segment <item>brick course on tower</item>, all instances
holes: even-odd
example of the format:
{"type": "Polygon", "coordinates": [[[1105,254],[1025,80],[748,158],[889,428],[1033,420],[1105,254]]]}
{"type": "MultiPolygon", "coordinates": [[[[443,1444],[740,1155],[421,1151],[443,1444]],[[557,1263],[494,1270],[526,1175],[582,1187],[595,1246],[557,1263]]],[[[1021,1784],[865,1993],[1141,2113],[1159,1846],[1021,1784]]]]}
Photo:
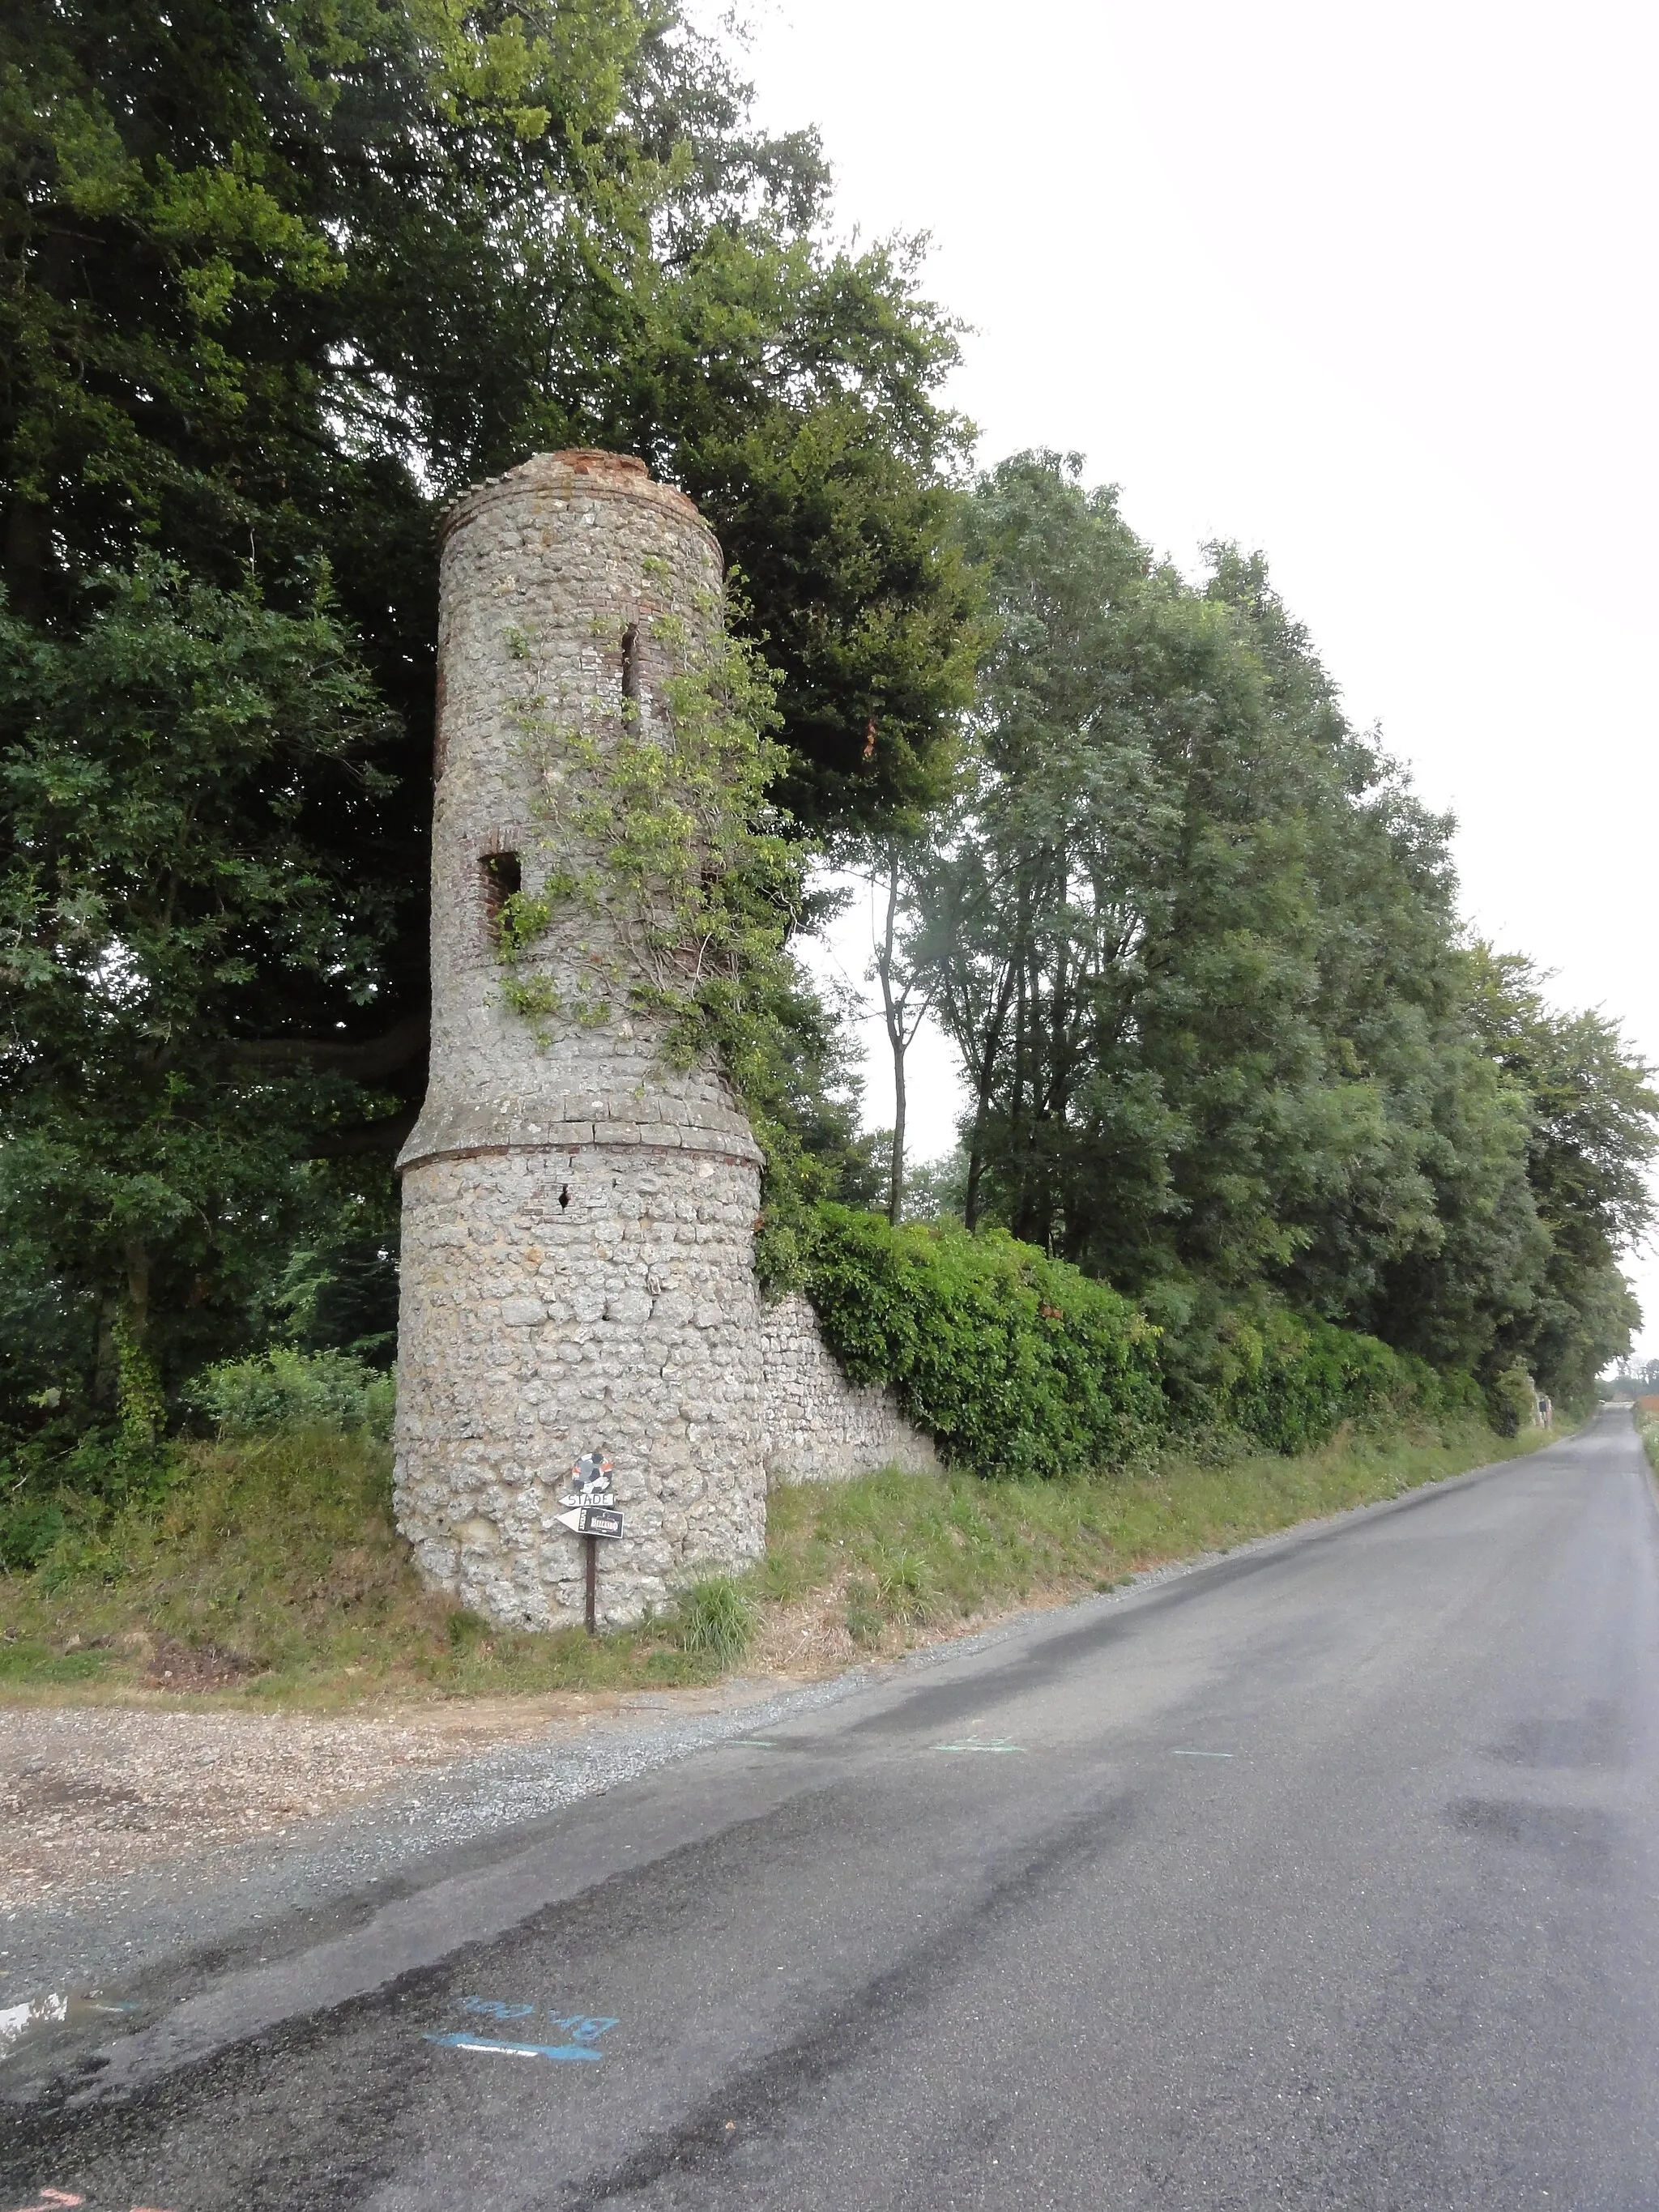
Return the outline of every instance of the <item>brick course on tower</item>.
{"type": "MultiPolygon", "coordinates": [[[[527,1019],[507,1006],[492,915],[511,888],[535,895],[563,863],[538,793],[560,773],[556,731],[574,728],[602,748],[629,711],[666,732],[663,653],[653,626],[670,617],[695,640],[720,622],[720,550],[691,502],[627,457],[580,452],[541,456],[463,496],[447,518],[441,568],[432,934],[433,1024],[430,1086],[417,1127],[404,1146],[396,1493],[398,1517],[427,1577],[496,1623],[545,1628],[582,1618],[582,1545],[556,1518],[570,1462],[586,1450],[608,1451],[626,1534],[600,1547],[599,1616],[613,1626],[634,1620],[691,1577],[755,1558],[764,1539],[763,1345],[752,1256],[761,1157],[739,1104],[714,1060],[680,1071],[659,1051],[665,1021],[616,1006],[610,1020],[527,1019]]],[[[565,898],[519,964],[566,1005],[615,948],[601,913],[565,898]]]]}

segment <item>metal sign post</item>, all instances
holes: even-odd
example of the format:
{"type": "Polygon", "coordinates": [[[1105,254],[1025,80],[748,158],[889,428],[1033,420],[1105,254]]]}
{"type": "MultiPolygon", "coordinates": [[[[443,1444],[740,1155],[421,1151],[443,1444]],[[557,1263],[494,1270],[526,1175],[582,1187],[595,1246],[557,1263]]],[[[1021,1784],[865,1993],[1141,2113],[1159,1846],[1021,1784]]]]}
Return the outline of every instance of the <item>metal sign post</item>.
{"type": "Polygon", "coordinates": [[[585,1626],[589,1635],[597,1635],[597,1558],[599,1540],[619,1538],[623,1533],[623,1515],[614,1505],[611,1482],[611,1463],[603,1452],[586,1453],[569,1470],[570,1492],[560,1500],[567,1510],[557,1516],[561,1523],[582,1538],[584,1543],[585,1626]]]}

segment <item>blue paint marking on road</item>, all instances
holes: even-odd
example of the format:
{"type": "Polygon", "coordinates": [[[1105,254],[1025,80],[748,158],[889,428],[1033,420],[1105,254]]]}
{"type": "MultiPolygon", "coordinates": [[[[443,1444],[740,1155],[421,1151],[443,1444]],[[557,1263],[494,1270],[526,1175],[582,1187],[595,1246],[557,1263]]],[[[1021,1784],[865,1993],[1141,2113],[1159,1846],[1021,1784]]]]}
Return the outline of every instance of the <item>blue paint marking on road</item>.
{"type": "MultiPolygon", "coordinates": [[[[550,2024],[573,2039],[568,2044],[550,2045],[462,2030],[447,2033],[428,2033],[422,2039],[435,2045],[482,2053],[542,2058],[559,2062],[594,2062],[605,2055],[597,2046],[599,2039],[620,2022],[617,2017],[574,2014],[558,2015],[549,2007],[544,2015],[550,2024]]],[[[543,2009],[533,2003],[511,2002],[470,1996],[460,2000],[459,2009],[501,2026],[536,2017],[543,2009]]]]}
{"type": "Polygon", "coordinates": [[[979,1752],[993,1753],[1022,1753],[1024,1747],[1008,1741],[988,1741],[970,1740],[962,1741],[940,1743],[929,1747],[931,1750],[942,1753],[961,1753],[979,1752]]]}
{"type": "Polygon", "coordinates": [[[539,2058],[554,2061],[599,2062],[605,2057],[602,2051],[586,2044],[552,2045],[512,2042],[480,2037],[464,2031],[449,2034],[428,2033],[422,2039],[433,2044],[476,2052],[539,2058]]]}

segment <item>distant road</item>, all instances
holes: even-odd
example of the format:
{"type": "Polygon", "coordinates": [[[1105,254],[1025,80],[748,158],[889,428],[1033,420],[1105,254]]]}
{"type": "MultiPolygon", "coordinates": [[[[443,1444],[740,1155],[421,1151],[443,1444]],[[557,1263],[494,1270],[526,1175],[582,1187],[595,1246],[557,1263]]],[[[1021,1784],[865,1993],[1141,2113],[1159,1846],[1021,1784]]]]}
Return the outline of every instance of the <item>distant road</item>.
{"type": "Polygon", "coordinates": [[[0,2066],[0,2212],[58,2190],[96,2211],[296,2212],[307,2207],[450,2212],[611,2206],[816,2212],[1048,2208],[1249,2212],[1649,2212],[1659,2203],[1659,1521],[1627,1413],[1615,1413],[1560,1446],[1133,1595],[1046,1617],[997,1644],[790,1721],[767,1741],[720,1747],[405,1879],[399,1893],[179,1966],[170,1988],[51,2087],[0,2066]]]}

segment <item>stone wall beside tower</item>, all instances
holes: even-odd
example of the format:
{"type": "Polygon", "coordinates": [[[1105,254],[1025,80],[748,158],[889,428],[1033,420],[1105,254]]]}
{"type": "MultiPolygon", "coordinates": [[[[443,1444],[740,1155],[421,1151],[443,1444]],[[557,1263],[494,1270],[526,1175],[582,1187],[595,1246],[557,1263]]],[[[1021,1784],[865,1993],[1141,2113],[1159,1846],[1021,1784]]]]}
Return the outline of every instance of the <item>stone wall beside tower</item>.
{"type": "MultiPolygon", "coordinates": [[[[763,1346],[752,1255],[761,1158],[738,1103],[713,1062],[679,1072],[659,1054],[661,1023],[617,1007],[607,1021],[527,1020],[506,1005],[492,917],[507,890],[538,893],[551,869],[584,856],[557,849],[544,795],[562,774],[556,732],[574,729],[602,749],[629,711],[667,734],[661,687],[668,670],[653,626],[668,617],[694,638],[718,622],[720,551],[692,503],[623,456],[577,452],[541,456],[465,495],[448,514],[442,552],[433,890],[433,1030],[429,1092],[400,1159],[404,1194],[396,1496],[398,1519],[427,1577],[495,1621],[543,1628],[582,1618],[582,1544],[556,1522],[570,1462],[588,1449],[609,1452],[626,1534],[599,1547],[599,1616],[613,1626],[635,1620],[690,1576],[753,1559],[764,1541],[763,1346]]],[[[568,1005],[616,944],[581,901],[564,899],[519,967],[568,1005]]]]}
{"type": "Polygon", "coordinates": [[[907,1473],[938,1473],[942,1464],[933,1440],[906,1419],[891,1389],[852,1382],[821,1339],[813,1308],[805,1297],[793,1293],[762,1310],[763,1454],[769,1482],[835,1481],[889,1466],[907,1473]]]}

